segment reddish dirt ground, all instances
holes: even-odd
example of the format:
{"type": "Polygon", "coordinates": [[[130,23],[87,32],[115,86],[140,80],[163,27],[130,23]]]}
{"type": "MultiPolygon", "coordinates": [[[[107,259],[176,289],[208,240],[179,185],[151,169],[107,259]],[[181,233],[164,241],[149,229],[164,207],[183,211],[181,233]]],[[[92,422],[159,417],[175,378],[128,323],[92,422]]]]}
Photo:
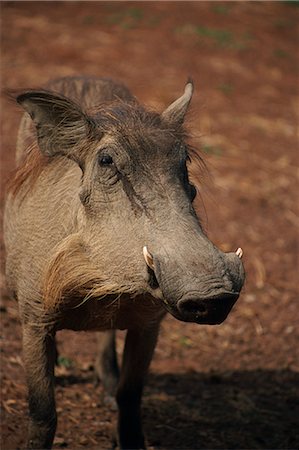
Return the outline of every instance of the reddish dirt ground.
{"type": "MultiPolygon", "coordinates": [[[[194,79],[196,88],[189,121],[195,144],[202,150],[211,175],[200,181],[201,200],[196,201],[197,210],[211,239],[224,251],[243,247],[247,279],[242,295],[230,316],[223,325],[214,327],[180,323],[170,316],[164,321],[144,396],[144,421],[149,447],[155,449],[294,449],[299,447],[299,418],[298,261],[298,85],[298,9],[296,3],[256,2],[219,3],[215,2],[1,2],[2,33],[1,54],[2,88],[38,87],[52,77],[83,73],[116,78],[124,81],[141,101],[160,111],[180,94],[189,74],[194,79]]],[[[92,370],[96,348],[96,336],[91,333],[68,332],[58,334],[61,363],[57,370],[57,406],[59,423],[53,448],[69,448],[108,449],[115,420],[115,411],[104,403],[102,385],[94,386],[92,370]]],[[[2,274],[1,327],[1,449],[21,449],[25,442],[27,405],[21,351],[21,331],[16,304],[8,298],[2,274]]],[[[2,101],[2,187],[13,167],[16,132],[21,112],[5,97],[2,101]]],[[[124,332],[119,334],[118,349],[121,353],[124,332]]],[[[3,207],[4,193],[2,189],[1,202],[3,207]]]]}

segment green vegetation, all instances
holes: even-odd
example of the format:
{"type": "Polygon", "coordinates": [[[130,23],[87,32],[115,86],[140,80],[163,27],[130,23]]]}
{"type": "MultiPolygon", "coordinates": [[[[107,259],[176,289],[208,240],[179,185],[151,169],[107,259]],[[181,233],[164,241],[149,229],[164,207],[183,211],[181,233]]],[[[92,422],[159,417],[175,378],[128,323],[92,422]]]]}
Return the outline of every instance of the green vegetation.
{"type": "Polygon", "coordinates": [[[226,30],[216,29],[210,28],[203,26],[197,26],[195,30],[196,32],[199,36],[212,39],[216,44],[222,47],[224,47],[231,46],[234,41],[234,39],[233,35],[230,31],[226,30]]]}
{"type": "Polygon", "coordinates": [[[297,26],[297,24],[296,20],[293,20],[289,18],[281,17],[282,18],[278,18],[273,21],[273,24],[276,28],[284,30],[284,29],[288,29],[293,28],[297,26]]]}
{"type": "Polygon", "coordinates": [[[274,56],[280,58],[289,58],[290,56],[286,51],[280,48],[273,50],[273,52],[274,56]]]}
{"type": "Polygon", "coordinates": [[[106,19],[107,23],[108,23],[112,25],[120,25],[122,28],[127,29],[135,28],[142,19],[143,19],[144,15],[143,10],[139,8],[135,7],[132,7],[124,9],[122,11],[111,13],[106,19]]]}
{"type": "Polygon", "coordinates": [[[212,11],[216,13],[217,14],[224,15],[228,15],[231,9],[231,6],[223,3],[214,3],[216,4],[212,4],[212,11]]]}
{"type": "Polygon", "coordinates": [[[193,34],[198,36],[201,44],[211,44],[217,47],[223,48],[227,48],[235,50],[243,50],[247,48],[250,41],[254,38],[249,33],[245,33],[241,36],[236,36],[231,30],[208,27],[200,25],[195,25],[189,23],[176,28],[175,32],[179,33],[188,34],[193,34]]]}
{"type": "Polygon", "coordinates": [[[299,7],[299,1],[297,0],[286,0],[282,3],[285,3],[289,5],[290,6],[299,7]]]}
{"type": "Polygon", "coordinates": [[[223,83],[217,86],[218,91],[219,90],[224,94],[228,96],[229,96],[233,93],[234,87],[231,83],[223,83]]]}
{"type": "Polygon", "coordinates": [[[192,343],[191,339],[185,336],[181,336],[179,340],[180,345],[184,347],[192,347],[192,343]]]}
{"type": "Polygon", "coordinates": [[[91,24],[95,23],[95,19],[94,16],[90,15],[87,15],[82,18],[82,23],[85,25],[93,25],[91,24]]]}
{"type": "Polygon", "coordinates": [[[73,365],[73,363],[71,359],[67,357],[61,356],[59,356],[58,359],[57,364],[58,362],[58,366],[62,366],[66,368],[71,368],[73,365]]]}

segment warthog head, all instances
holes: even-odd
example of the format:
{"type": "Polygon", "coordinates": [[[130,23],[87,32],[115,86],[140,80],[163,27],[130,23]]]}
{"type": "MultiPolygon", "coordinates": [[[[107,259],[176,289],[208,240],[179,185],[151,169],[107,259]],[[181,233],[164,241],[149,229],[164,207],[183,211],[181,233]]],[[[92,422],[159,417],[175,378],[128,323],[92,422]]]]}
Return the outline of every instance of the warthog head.
{"type": "Polygon", "coordinates": [[[148,293],[160,301],[170,313],[180,320],[206,324],[219,324],[225,319],[238,297],[244,281],[244,270],[240,259],[242,251],[226,254],[217,249],[204,233],[192,205],[197,190],[189,181],[187,167],[190,152],[183,127],[184,117],[192,96],[193,85],[188,81],[183,95],[174,102],[161,114],[150,112],[134,101],[117,101],[104,104],[92,112],[84,112],[79,105],[65,97],[46,91],[29,91],[19,96],[17,100],[31,116],[36,126],[40,151],[61,166],[65,164],[67,171],[83,172],[81,177],[65,176],[64,183],[76,183],[77,208],[75,212],[77,224],[76,234],[69,238],[69,249],[59,251],[55,262],[63,260],[64,277],[74,277],[73,283],[91,285],[93,280],[99,287],[97,293],[128,293],[132,295],[148,293]],[[79,272],[90,270],[90,275],[79,272]],[[66,164],[67,158],[75,162],[66,164]]]}

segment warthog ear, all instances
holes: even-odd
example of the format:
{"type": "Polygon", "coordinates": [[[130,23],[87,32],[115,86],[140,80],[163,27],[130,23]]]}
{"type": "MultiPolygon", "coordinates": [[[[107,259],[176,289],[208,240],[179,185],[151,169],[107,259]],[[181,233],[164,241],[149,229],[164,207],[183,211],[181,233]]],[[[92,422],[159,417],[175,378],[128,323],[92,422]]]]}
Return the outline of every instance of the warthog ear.
{"type": "Polygon", "coordinates": [[[45,91],[28,91],[17,96],[16,100],[30,115],[36,127],[37,131],[38,144],[42,153],[48,156],[63,155],[76,159],[75,149],[78,144],[86,138],[88,131],[89,119],[79,106],[71,100],[57,94],[45,91]]]}
{"type": "Polygon", "coordinates": [[[193,86],[193,82],[189,79],[185,87],[184,94],[175,101],[162,113],[162,117],[169,122],[178,123],[182,123],[192,97],[194,87],[193,86]]]}

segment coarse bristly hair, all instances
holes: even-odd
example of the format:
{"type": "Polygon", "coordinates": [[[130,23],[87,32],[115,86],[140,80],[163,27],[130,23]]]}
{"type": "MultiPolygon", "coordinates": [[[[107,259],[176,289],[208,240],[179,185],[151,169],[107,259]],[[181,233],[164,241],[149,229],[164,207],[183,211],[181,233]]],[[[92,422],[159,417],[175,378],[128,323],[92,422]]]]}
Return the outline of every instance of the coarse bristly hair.
{"type": "Polygon", "coordinates": [[[75,307],[91,298],[95,298],[99,299],[108,295],[126,294],[136,295],[142,293],[139,288],[130,282],[130,287],[114,283],[109,279],[105,277],[94,267],[85,254],[83,245],[78,234],[72,234],[60,243],[46,270],[43,285],[44,305],[47,310],[54,310],[62,307],[75,307]]]}
{"type": "MultiPolygon", "coordinates": [[[[70,301],[74,305],[92,298],[99,298],[109,295],[116,295],[126,293],[137,296],[140,292],[140,287],[131,282],[130,287],[111,282],[111,278],[107,279],[94,267],[86,255],[79,235],[73,234],[60,243],[46,270],[43,283],[44,305],[47,310],[55,310],[68,305],[70,301]]],[[[185,142],[189,159],[200,168],[199,173],[204,167],[204,163],[198,151],[188,144],[188,135],[182,124],[171,124],[164,120],[161,115],[156,112],[147,110],[135,100],[125,101],[119,100],[102,104],[89,110],[85,115],[88,119],[89,133],[81,149],[82,155],[87,152],[91,141],[99,138],[99,133],[103,133],[116,131],[127,143],[131,143],[138,147],[138,141],[135,141],[136,137],[141,136],[145,138],[158,138],[160,142],[164,134],[185,142]]],[[[8,186],[9,192],[15,196],[26,183],[25,195],[33,188],[35,183],[45,168],[49,165],[55,163],[55,157],[45,156],[39,149],[36,138],[33,133],[28,142],[29,147],[22,163],[16,170],[8,186]]]]}
{"type": "MultiPolygon", "coordinates": [[[[188,135],[181,123],[174,126],[164,121],[157,112],[146,109],[136,101],[126,101],[118,100],[107,103],[103,103],[97,107],[90,108],[88,112],[90,115],[84,114],[88,119],[89,135],[85,141],[84,147],[80,149],[82,155],[89,150],[87,149],[95,134],[99,137],[99,130],[101,133],[110,132],[114,129],[126,140],[130,140],[132,132],[132,130],[138,130],[139,135],[163,136],[163,131],[180,140],[188,141],[188,135]]],[[[16,168],[8,183],[7,188],[12,195],[16,195],[26,181],[27,187],[27,192],[32,188],[42,172],[44,168],[53,162],[53,157],[45,156],[39,149],[36,137],[32,136],[26,150],[22,164],[16,168]]],[[[199,168],[198,172],[202,172],[204,168],[204,163],[198,151],[187,145],[188,155],[192,162],[199,168]]],[[[67,128],[66,133],[70,132],[71,128],[67,128]]],[[[78,110],[81,107],[77,105],[78,110]]]]}

